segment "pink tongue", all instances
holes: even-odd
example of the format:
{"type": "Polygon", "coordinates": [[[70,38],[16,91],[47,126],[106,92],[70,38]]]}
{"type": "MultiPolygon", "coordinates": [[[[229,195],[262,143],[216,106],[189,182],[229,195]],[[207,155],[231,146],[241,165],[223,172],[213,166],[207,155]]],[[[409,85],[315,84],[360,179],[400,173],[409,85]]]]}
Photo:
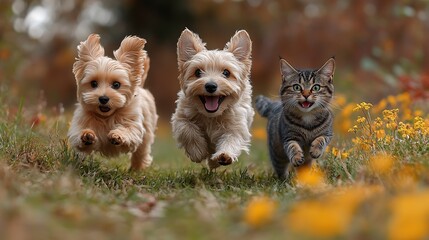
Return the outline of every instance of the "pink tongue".
{"type": "Polygon", "coordinates": [[[307,101],[306,101],[302,103],[302,107],[305,108],[306,108],[310,107],[311,103],[307,101]]]}
{"type": "Polygon", "coordinates": [[[205,100],[205,108],[209,111],[215,111],[217,110],[219,106],[218,101],[219,103],[219,96],[204,96],[205,100]]]}

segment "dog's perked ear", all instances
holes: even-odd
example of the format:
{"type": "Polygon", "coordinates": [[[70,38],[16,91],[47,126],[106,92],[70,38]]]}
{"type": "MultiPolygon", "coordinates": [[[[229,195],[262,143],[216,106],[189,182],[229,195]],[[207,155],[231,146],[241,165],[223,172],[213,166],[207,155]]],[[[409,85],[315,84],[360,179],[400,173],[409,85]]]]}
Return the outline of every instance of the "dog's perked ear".
{"type": "Polygon", "coordinates": [[[177,51],[178,63],[179,69],[182,69],[184,63],[191,59],[191,58],[199,52],[203,50],[206,50],[205,45],[206,44],[202,42],[202,40],[199,36],[188,29],[186,28],[181,34],[181,35],[178,40],[177,45],[177,51]]]}
{"type": "Polygon", "coordinates": [[[243,62],[250,61],[251,54],[252,48],[252,43],[249,34],[244,30],[240,30],[235,33],[235,34],[226,45],[224,49],[229,51],[233,53],[233,54],[239,61],[243,62]]]}
{"type": "Polygon", "coordinates": [[[99,57],[105,56],[104,55],[104,49],[100,44],[100,36],[97,34],[93,34],[89,35],[86,41],[80,43],[77,48],[78,52],[78,56],[76,59],[76,61],[73,66],[73,72],[75,76],[75,77],[78,82],[83,79],[85,66],[87,63],[99,57]]]}
{"type": "Polygon", "coordinates": [[[117,60],[127,68],[131,75],[131,81],[137,86],[141,86],[141,79],[143,74],[144,68],[144,63],[146,55],[145,51],[143,49],[146,43],[145,39],[134,36],[127,36],[121,43],[120,47],[115,51],[114,50],[114,55],[117,60]]]}

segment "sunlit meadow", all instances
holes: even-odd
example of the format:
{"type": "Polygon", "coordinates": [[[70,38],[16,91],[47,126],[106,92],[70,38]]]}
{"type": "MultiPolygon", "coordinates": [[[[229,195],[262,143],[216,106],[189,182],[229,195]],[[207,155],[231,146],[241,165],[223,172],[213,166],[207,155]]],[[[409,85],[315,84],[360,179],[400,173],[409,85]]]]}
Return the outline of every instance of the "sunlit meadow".
{"type": "Polygon", "coordinates": [[[283,182],[276,179],[271,170],[266,145],[265,121],[257,116],[253,129],[252,149],[249,155],[243,155],[237,164],[211,172],[203,166],[191,163],[177,147],[171,137],[169,123],[160,122],[154,149],[154,166],[141,173],[128,172],[129,161],[126,156],[108,160],[98,155],[82,158],[68,147],[65,137],[71,115],[60,111],[7,107],[6,99],[1,99],[0,126],[0,239],[49,239],[53,238],[74,239],[104,238],[111,239],[209,239],[228,238],[309,239],[424,239],[429,238],[429,118],[426,107],[404,92],[373,103],[350,103],[341,95],[336,97],[334,106],[336,114],[335,137],[322,158],[310,169],[300,169],[293,174],[293,178],[283,182]]]}

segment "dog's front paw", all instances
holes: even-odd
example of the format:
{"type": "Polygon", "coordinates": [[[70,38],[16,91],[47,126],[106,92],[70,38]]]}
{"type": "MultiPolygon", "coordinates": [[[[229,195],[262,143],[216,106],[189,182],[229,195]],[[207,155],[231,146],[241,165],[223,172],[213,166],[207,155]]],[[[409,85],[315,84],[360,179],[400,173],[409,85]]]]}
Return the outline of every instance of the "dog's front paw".
{"type": "Polygon", "coordinates": [[[123,144],[124,142],[124,138],[119,134],[112,131],[108,134],[108,140],[109,140],[111,144],[116,145],[118,146],[123,144]]]}
{"type": "Polygon", "coordinates": [[[302,152],[299,152],[297,153],[293,156],[291,160],[292,164],[296,167],[303,165],[305,161],[304,156],[302,152]]]}
{"type": "Polygon", "coordinates": [[[83,130],[81,134],[81,140],[84,145],[87,146],[94,144],[96,140],[96,136],[94,132],[92,130],[86,129],[87,130],[83,130]]]}
{"type": "Polygon", "coordinates": [[[218,154],[215,154],[212,158],[211,160],[214,162],[216,162],[220,165],[227,166],[225,165],[230,165],[233,161],[234,160],[231,156],[226,153],[222,153],[218,154]]]}

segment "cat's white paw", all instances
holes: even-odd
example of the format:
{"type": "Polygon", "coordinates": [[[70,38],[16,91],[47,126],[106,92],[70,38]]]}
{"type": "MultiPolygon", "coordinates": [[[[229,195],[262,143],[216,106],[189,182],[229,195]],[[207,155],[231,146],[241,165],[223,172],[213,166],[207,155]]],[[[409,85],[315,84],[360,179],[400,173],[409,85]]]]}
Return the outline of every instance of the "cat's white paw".
{"type": "Polygon", "coordinates": [[[318,147],[315,147],[312,145],[309,152],[312,158],[316,158],[315,159],[320,157],[323,153],[323,150],[318,147]]]}
{"type": "Polygon", "coordinates": [[[303,165],[305,161],[304,156],[302,152],[297,152],[299,153],[295,154],[291,160],[292,163],[295,167],[303,165]]]}

